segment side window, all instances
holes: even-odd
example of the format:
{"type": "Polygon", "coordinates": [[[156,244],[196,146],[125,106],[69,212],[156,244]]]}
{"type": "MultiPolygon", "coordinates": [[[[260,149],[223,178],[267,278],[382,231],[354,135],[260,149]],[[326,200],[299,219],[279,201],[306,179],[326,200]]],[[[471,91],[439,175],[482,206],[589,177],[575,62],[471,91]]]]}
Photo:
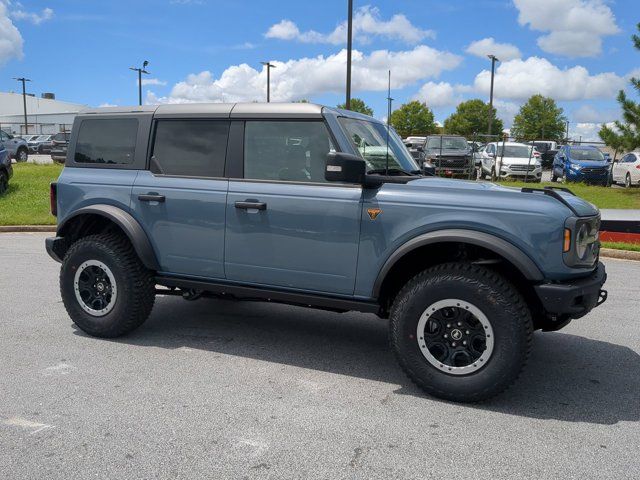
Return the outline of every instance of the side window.
{"type": "Polygon", "coordinates": [[[324,175],[327,154],[333,149],[332,143],[326,127],[322,121],[247,121],[245,128],[244,151],[244,178],[280,181],[292,181],[326,183],[324,175]]]}
{"type": "Polygon", "coordinates": [[[138,126],[138,120],[133,118],[123,119],[93,119],[83,120],[80,127],[76,144],[74,160],[78,163],[111,164],[132,164],[134,157],[138,126]]]}
{"type": "Polygon", "coordinates": [[[486,152],[489,154],[493,154],[494,152],[494,146],[495,145],[491,144],[486,147],[486,152]]]}
{"type": "Polygon", "coordinates": [[[175,120],[158,120],[156,124],[150,168],[153,173],[166,175],[220,177],[224,176],[225,159],[229,129],[229,121],[221,120],[205,120],[177,119],[175,120]]]}
{"type": "Polygon", "coordinates": [[[0,141],[4,142],[8,140],[9,140],[9,136],[4,131],[0,131],[0,141]]]}

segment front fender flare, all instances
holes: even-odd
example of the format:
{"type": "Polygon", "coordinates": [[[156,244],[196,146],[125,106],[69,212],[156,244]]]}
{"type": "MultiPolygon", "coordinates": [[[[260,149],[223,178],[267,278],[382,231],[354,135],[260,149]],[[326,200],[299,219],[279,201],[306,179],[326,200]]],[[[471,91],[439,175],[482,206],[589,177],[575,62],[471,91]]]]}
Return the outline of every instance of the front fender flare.
{"type": "Polygon", "coordinates": [[[57,237],[64,237],[74,218],[83,215],[97,215],[107,218],[120,227],[127,236],[141,261],[148,269],[155,270],[161,270],[152,246],[147,235],[142,227],[134,217],[120,208],[111,205],[103,204],[96,204],[81,208],[76,211],[59,224],[57,231],[57,237]]]}
{"type": "Polygon", "coordinates": [[[431,244],[449,242],[465,243],[482,247],[495,253],[511,263],[521,272],[526,279],[536,283],[543,280],[544,276],[533,260],[520,249],[512,244],[494,235],[478,231],[462,229],[446,229],[423,234],[413,238],[402,245],[391,254],[384,264],[379,272],[373,287],[373,297],[378,298],[385,278],[394,265],[406,254],[420,247],[431,244]]]}

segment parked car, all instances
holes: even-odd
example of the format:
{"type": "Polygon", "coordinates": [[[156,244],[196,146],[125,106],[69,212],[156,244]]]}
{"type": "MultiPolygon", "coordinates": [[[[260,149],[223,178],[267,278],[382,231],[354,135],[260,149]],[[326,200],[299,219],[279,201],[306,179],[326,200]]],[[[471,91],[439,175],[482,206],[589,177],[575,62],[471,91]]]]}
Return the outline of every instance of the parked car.
{"type": "Polygon", "coordinates": [[[424,161],[425,156],[424,153],[424,149],[426,137],[422,136],[410,136],[403,141],[412,156],[419,164],[424,161]]]}
{"type": "Polygon", "coordinates": [[[622,184],[627,188],[640,185],[640,152],[636,151],[623,156],[620,160],[613,163],[612,170],[612,183],[618,184],[622,184]]]}
{"type": "Polygon", "coordinates": [[[13,175],[13,169],[11,159],[8,150],[5,148],[0,148],[0,195],[4,194],[8,189],[9,181],[13,175]]]}
{"type": "Polygon", "coordinates": [[[179,295],[191,301],[200,297],[270,301],[341,312],[354,311],[371,312],[389,320],[391,346],[406,373],[426,392],[453,401],[479,401],[500,393],[515,380],[529,355],[534,329],[558,330],[605,301],[605,266],[599,262],[598,229],[601,215],[596,207],[569,192],[556,189],[519,189],[423,176],[397,135],[374,117],[305,103],[251,103],[243,104],[163,105],[155,107],[95,109],[77,115],[65,168],[51,188],[51,206],[58,219],[56,236],[46,239],[47,253],[62,264],[59,278],[62,301],[77,327],[96,337],[117,337],[140,327],[152,311],[155,295],[179,295]],[[387,151],[382,165],[381,147],[387,151]]]}
{"type": "Polygon", "coordinates": [[[71,132],[62,132],[54,135],[51,140],[51,157],[54,162],[60,163],[64,163],[67,157],[67,153],[68,143],[70,138],[71,132]]]}
{"type": "Polygon", "coordinates": [[[22,138],[26,142],[28,143],[39,136],[38,134],[32,134],[28,135],[20,135],[19,138],[22,138]]]}
{"type": "Polygon", "coordinates": [[[427,137],[425,145],[425,159],[429,161],[436,169],[436,174],[442,176],[458,176],[467,177],[475,170],[473,159],[472,151],[464,137],[453,135],[432,135],[427,137]]]}
{"type": "Polygon", "coordinates": [[[540,182],[542,177],[542,168],[538,152],[533,145],[514,142],[493,142],[488,144],[479,154],[481,165],[479,175],[482,180],[489,175],[492,181],[499,179],[513,179],[528,180],[534,182],[540,182]]]}
{"type": "Polygon", "coordinates": [[[534,145],[541,156],[541,163],[543,168],[551,168],[552,166],[555,155],[557,152],[560,145],[555,141],[536,141],[532,142],[528,142],[529,145],[534,145]]]}
{"type": "Polygon", "coordinates": [[[51,141],[53,135],[39,135],[31,139],[28,143],[28,147],[30,152],[40,154],[50,153],[52,144],[51,141]]]}
{"type": "Polygon", "coordinates": [[[552,181],[558,181],[560,179],[565,182],[583,182],[592,184],[607,185],[610,179],[610,173],[611,165],[605,158],[601,151],[597,148],[593,146],[562,146],[555,156],[552,172],[552,181]]]}
{"type": "Polygon", "coordinates": [[[10,158],[14,158],[18,162],[26,162],[28,159],[28,148],[27,144],[25,140],[19,137],[15,137],[5,132],[0,130],[0,145],[5,148],[8,152],[10,158]]]}

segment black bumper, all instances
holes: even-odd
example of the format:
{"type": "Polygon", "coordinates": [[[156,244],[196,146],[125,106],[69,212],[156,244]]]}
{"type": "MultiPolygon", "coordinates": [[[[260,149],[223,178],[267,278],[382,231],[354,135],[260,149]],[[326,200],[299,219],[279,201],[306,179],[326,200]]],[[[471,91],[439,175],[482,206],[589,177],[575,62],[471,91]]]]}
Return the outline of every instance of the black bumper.
{"type": "Polygon", "coordinates": [[[45,244],[46,250],[50,257],[56,261],[60,263],[62,262],[62,253],[64,250],[64,238],[60,237],[49,237],[45,239],[45,244]]]}
{"type": "Polygon", "coordinates": [[[534,287],[543,307],[548,314],[576,318],[582,317],[594,308],[604,302],[607,297],[607,292],[601,289],[606,280],[607,276],[604,265],[600,261],[594,273],[588,277],[582,278],[564,283],[549,283],[538,285],[534,287]]]}

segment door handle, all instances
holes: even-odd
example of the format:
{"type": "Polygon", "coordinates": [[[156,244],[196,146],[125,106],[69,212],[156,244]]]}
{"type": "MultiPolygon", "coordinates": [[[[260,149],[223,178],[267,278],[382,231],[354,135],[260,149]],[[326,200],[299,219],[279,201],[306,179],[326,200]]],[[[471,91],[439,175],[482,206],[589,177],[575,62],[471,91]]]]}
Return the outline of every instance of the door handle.
{"type": "Polygon", "coordinates": [[[246,201],[236,201],[235,204],[235,208],[242,209],[249,209],[266,210],[268,205],[264,202],[252,201],[248,200],[246,201]]]}
{"type": "Polygon", "coordinates": [[[148,193],[150,194],[144,194],[138,195],[138,200],[146,202],[155,202],[164,203],[165,201],[165,196],[163,195],[148,193]]]}

